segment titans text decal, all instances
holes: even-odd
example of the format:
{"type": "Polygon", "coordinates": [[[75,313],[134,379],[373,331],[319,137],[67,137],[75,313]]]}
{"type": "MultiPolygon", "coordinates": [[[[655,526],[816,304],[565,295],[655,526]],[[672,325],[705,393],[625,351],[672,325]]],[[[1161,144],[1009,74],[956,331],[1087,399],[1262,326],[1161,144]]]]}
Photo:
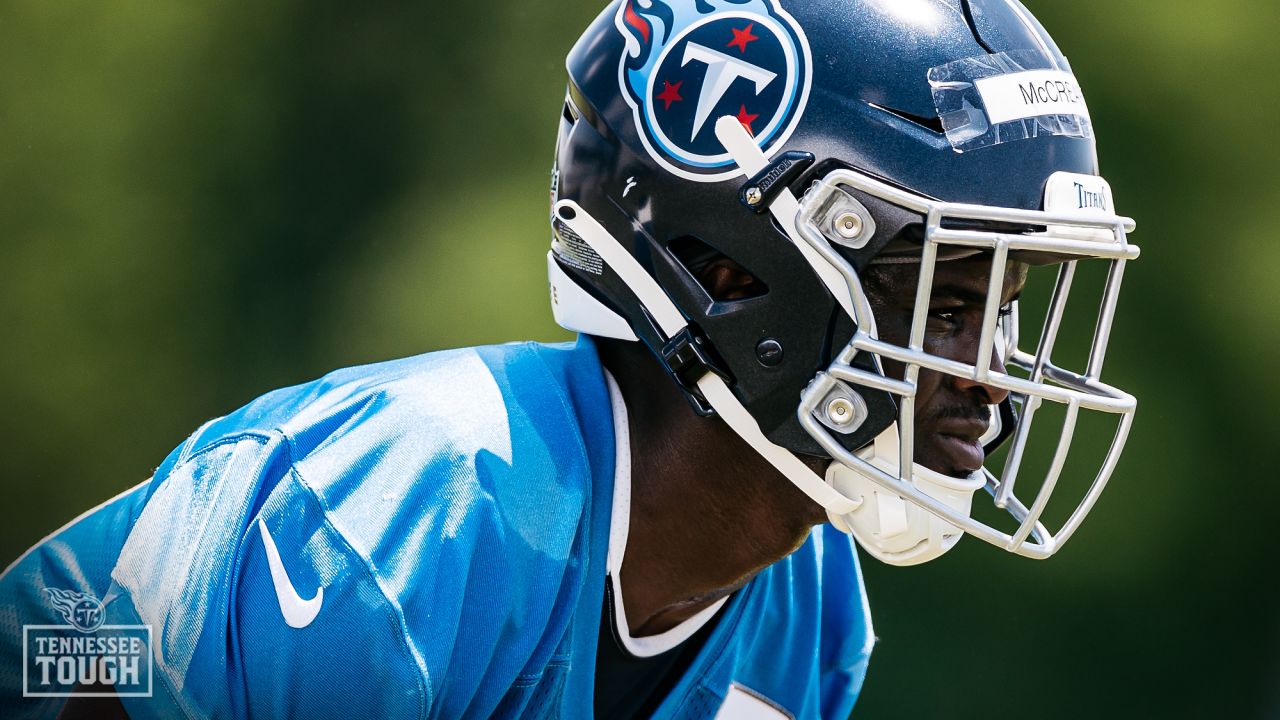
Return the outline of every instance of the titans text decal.
{"type": "Polygon", "coordinates": [[[810,51],[805,36],[793,19],[773,0],[627,0],[620,6],[615,25],[627,40],[618,75],[624,94],[632,108],[639,136],[653,159],[680,177],[702,181],[718,181],[738,174],[735,164],[716,138],[714,124],[722,116],[736,116],[766,154],[786,141],[799,120],[808,96],[811,77],[810,51]]]}

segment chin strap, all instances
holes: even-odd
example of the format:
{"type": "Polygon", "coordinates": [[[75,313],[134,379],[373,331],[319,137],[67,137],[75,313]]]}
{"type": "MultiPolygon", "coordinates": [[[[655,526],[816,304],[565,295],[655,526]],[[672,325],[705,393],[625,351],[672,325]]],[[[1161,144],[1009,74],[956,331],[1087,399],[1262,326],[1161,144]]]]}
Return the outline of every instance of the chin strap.
{"type": "MultiPolygon", "coordinates": [[[[697,387],[718,416],[736,433],[779,472],[826,511],[834,527],[854,537],[864,549],[878,559],[891,565],[914,565],[937,557],[957,543],[962,531],[837,461],[830,463],[823,479],[788,450],[767,439],[752,416],[720,377],[710,371],[697,380],[697,387]]],[[[684,317],[658,284],[609,232],[575,202],[563,199],[554,206],[558,218],[569,226],[621,277],[665,335],[671,338],[688,326],[684,317]]],[[[967,514],[973,492],[984,484],[977,475],[964,480],[952,479],[918,465],[912,465],[917,487],[940,501],[967,514]]],[[[891,425],[863,455],[871,464],[895,476],[898,441],[896,426],[891,425]]]]}
{"type": "MultiPolygon", "coordinates": [[[[935,558],[952,548],[964,532],[842,463],[831,462],[823,479],[790,451],[767,439],[757,422],[720,376],[708,371],[695,384],[715,413],[736,433],[779,472],[826,511],[834,527],[853,536],[864,549],[882,562],[894,565],[915,565],[935,558]]],[[[554,212],[618,274],[668,339],[688,328],[687,320],[650,274],[605,228],[573,200],[556,202],[554,212]]],[[[854,318],[852,294],[841,273],[799,237],[795,224],[800,205],[786,188],[770,204],[770,210],[825,285],[850,316],[854,318]]],[[[913,482],[923,492],[968,515],[973,492],[984,485],[980,472],[959,481],[913,463],[913,482]]],[[[767,159],[738,120],[725,116],[716,123],[716,134],[748,177],[767,166],[767,159]]],[[[859,455],[884,472],[897,477],[898,433],[893,424],[859,455]]]]}
{"type": "MultiPolygon", "coordinates": [[[[828,467],[825,480],[844,498],[858,498],[854,511],[848,512],[824,505],[833,526],[853,536],[866,551],[887,564],[902,566],[920,564],[936,558],[952,548],[963,535],[963,531],[856,470],[834,461],[828,467]]],[[[769,207],[771,213],[832,295],[850,317],[856,320],[851,289],[839,270],[802,239],[796,225],[800,205],[789,189],[783,188],[769,207]]],[[[980,471],[964,479],[955,479],[914,463],[911,468],[913,484],[924,493],[965,515],[969,515],[973,493],[986,483],[980,471]]],[[[746,129],[734,117],[721,117],[715,127],[717,137],[748,177],[761,173],[769,161],[746,129]]],[[[892,424],[858,455],[890,476],[898,477],[899,437],[896,424],[892,424]]],[[[873,320],[868,332],[875,333],[873,320]]]]}

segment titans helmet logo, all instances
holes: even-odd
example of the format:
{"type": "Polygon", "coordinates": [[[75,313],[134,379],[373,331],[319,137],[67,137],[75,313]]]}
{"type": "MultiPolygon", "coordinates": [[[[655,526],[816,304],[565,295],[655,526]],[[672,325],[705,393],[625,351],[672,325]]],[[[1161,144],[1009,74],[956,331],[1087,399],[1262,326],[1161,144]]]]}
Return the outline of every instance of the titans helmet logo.
{"type": "Polygon", "coordinates": [[[624,0],[614,21],[627,42],[618,73],[623,93],[632,108],[638,133],[649,154],[666,169],[686,179],[711,182],[736,176],[736,166],[715,135],[714,122],[725,115],[737,117],[767,155],[787,140],[800,118],[808,98],[812,72],[811,54],[804,33],[792,17],[774,0],[624,0]]]}

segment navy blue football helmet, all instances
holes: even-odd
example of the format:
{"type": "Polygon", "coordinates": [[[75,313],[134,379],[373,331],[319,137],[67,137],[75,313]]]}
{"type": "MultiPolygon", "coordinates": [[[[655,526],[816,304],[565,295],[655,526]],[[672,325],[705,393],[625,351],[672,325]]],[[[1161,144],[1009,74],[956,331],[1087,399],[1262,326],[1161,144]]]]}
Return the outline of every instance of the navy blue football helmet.
{"type": "Polygon", "coordinates": [[[1139,253],[1126,239],[1134,223],[1113,213],[1110,187],[1100,178],[1089,111],[1067,61],[1041,25],[1015,0],[615,0],[590,26],[567,57],[569,80],[553,175],[553,243],[548,262],[556,321],[572,331],[646,343],[702,415],[718,415],[879,558],[898,565],[922,562],[949,550],[964,531],[1021,555],[1046,558],[1065,542],[1097,499],[1123,448],[1137,401],[1099,379],[1124,264],[1139,253]],[[990,261],[990,289],[978,355],[967,363],[928,354],[920,343],[926,311],[918,306],[909,342],[891,343],[880,337],[862,277],[876,263],[918,263],[921,306],[939,264],[968,256],[990,261]],[[912,422],[916,381],[922,369],[1003,388],[1009,397],[993,409],[986,449],[1005,443],[1004,467],[951,478],[914,462],[912,422]],[[1116,434],[1083,498],[1055,533],[1041,523],[1082,409],[1116,418],[1116,434]],[[1076,265],[1089,260],[1107,264],[1107,280],[1085,371],[1059,368],[1051,354],[1076,265]],[[1000,311],[1004,269],[1012,258],[1058,270],[1053,297],[1029,353],[1018,348],[1018,314],[1000,311]],[[1046,400],[1067,409],[1058,444],[1031,503],[1020,500],[1014,488],[1035,413],[1046,400]],[[698,279],[701,267],[726,257],[756,278],[747,292],[717,299],[698,279]],[[1007,531],[970,516],[972,494],[984,487],[1015,524],[1007,531]],[[833,460],[823,478],[795,458],[795,453],[833,460]],[[885,361],[907,368],[899,377],[884,374],[885,361]]]}

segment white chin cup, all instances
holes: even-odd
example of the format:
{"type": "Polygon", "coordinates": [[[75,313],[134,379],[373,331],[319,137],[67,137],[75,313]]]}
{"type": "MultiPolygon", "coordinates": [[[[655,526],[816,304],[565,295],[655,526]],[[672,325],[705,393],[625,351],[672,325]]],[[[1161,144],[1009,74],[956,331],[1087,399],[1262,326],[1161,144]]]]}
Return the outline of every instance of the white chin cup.
{"type": "MultiPolygon", "coordinates": [[[[860,505],[850,513],[839,515],[829,512],[829,519],[836,528],[853,536],[862,548],[880,561],[897,566],[918,565],[937,558],[952,548],[964,534],[961,529],[908,500],[855,469],[833,461],[826,471],[826,481],[844,496],[861,499],[860,505]]],[[[954,478],[913,463],[911,476],[914,487],[965,517],[970,515],[973,493],[986,483],[980,470],[964,478],[954,478]]],[[[892,476],[898,476],[898,432],[892,424],[868,449],[859,454],[867,462],[892,476]]]]}

